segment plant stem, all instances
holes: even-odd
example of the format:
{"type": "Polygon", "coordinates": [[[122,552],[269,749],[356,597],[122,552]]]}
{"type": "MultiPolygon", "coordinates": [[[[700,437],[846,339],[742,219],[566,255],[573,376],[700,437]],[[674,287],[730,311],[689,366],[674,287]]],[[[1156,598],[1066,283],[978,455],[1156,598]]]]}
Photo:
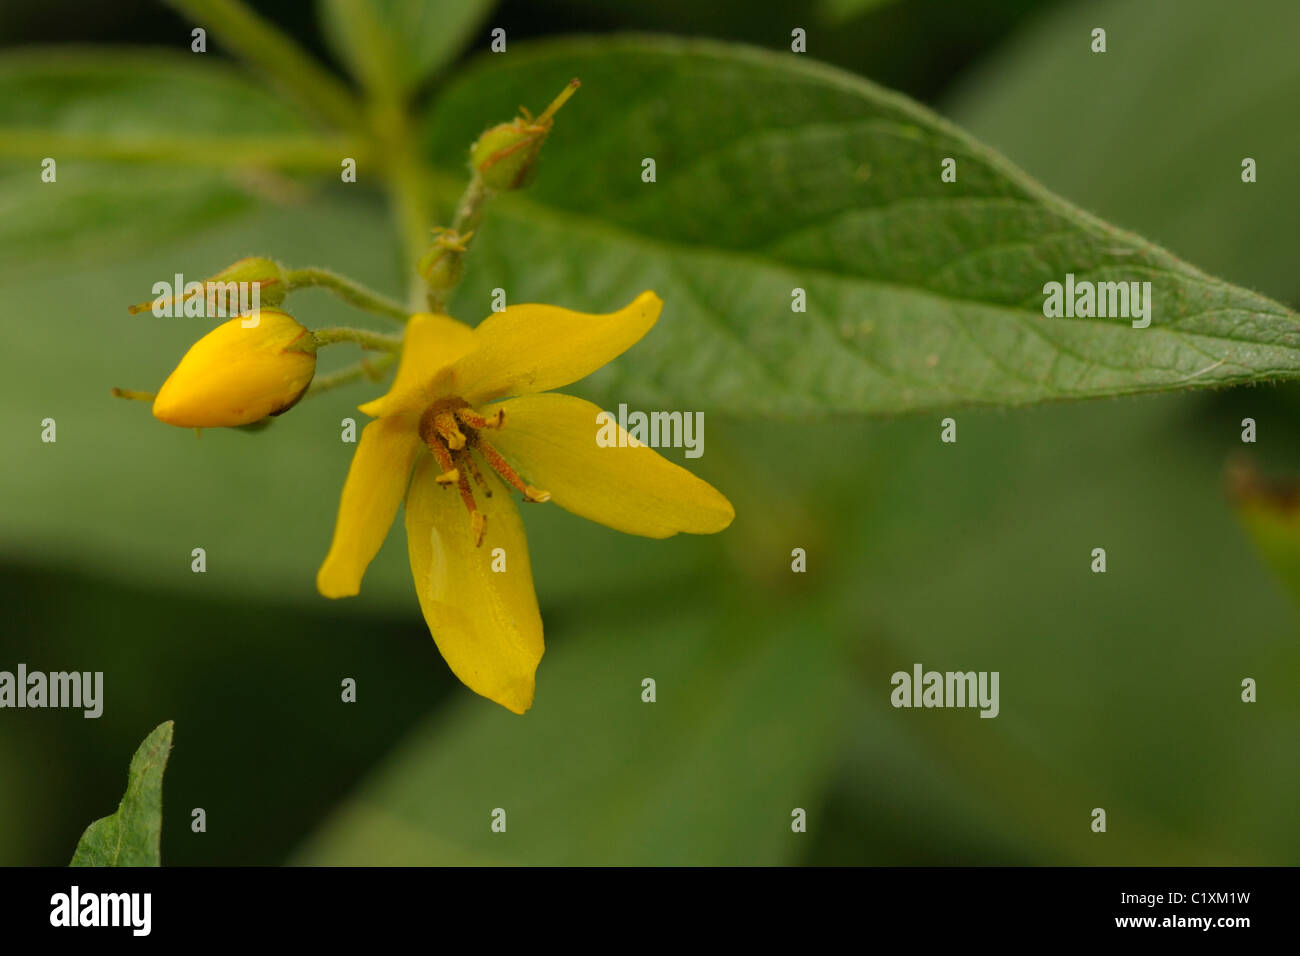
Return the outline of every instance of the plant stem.
{"type": "Polygon", "coordinates": [[[326,375],[317,376],[309,388],[305,399],[325,391],[365,379],[376,382],[381,381],[385,376],[389,367],[397,361],[397,354],[389,353],[372,359],[364,359],[356,364],[326,375]]]}
{"type": "Polygon", "coordinates": [[[333,140],[307,135],[295,135],[283,137],[214,137],[208,136],[152,138],[148,136],[121,138],[43,130],[7,129],[0,132],[0,156],[28,157],[54,155],[60,158],[155,163],[170,163],[224,168],[235,167],[266,167],[287,170],[316,171],[338,171],[341,156],[352,156],[362,163],[370,160],[371,148],[356,140],[333,140]]]}
{"type": "MultiPolygon", "coordinates": [[[[451,228],[453,235],[465,236],[477,230],[482,220],[487,200],[492,195],[476,172],[467,185],[456,207],[456,211],[451,228]]],[[[431,312],[445,313],[448,300],[456,285],[450,285],[439,289],[429,289],[427,293],[428,306],[431,312]]]]}
{"type": "Polygon", "coordinates": [[[402,236],[405,268],[410,280],[409,295],[410,313],[424,309],[424,286],[416,271],[417,262],[429,244],[433,205],[427,168],[419,152],[405,108],[391,103],[375,103],[370,118],[377,139],[382,145],[380,153],[386,160],[385,171],[390,210],[402,236]]]}
{"type": "Polygon", "coordinates": [[[286,282],[289,290],[311,287],[327,288],[348,302],[364,310],[405,323],[411,312],[394,300],[373,291],[351,280],[325,269],[308,267],[286,271],[286,282]]]}
{"type": "Polygon", "coordinates": [[[347,87],[286,35],[239,0],[165,0],[196,23],[217,36],[234,52],[266,73],[302,104],[321,118],[340,128],[355,129],[361,125],[361,106],[347,87]]]}
{"type": "Polygon", "coordinates": [[[400,352],[402,345],[401,337],[347,327],[330,327],[313,330],[312,334],[317,346],[322,347],[343,342],[358,343],[364,349],[393,352],[400,352]]]}
{"type": "Polygon", "coordinates": [[[479,228],[490,193],[479,175],[475,172],[458,203],[452,226],[453,231],[462,234],[475,231],[479,228]]]}

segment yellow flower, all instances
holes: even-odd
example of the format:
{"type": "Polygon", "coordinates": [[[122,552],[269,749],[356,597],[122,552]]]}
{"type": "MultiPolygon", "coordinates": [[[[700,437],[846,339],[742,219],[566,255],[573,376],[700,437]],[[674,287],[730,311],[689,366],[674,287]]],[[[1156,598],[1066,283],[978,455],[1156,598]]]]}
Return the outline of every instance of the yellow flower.
{"type": "Polygon", "coordinates": [[[679,532],[714,533],[728,527],[735,513],[730,503],[713,487],[644,446],[601,447],[597,441],[599,407],[575,397],[548,392],[585,377],[635,344],[656,322],[663,302],[647,291],[622,310],[608,315],[588,315],[542,305],[515,306],[489,316],[475,330],[444,315],[420,314],[409,321],[399,370],[387,395],[359,407],[375,419],[364,428],[342,494],[333,543],[316,579],[319,591],[329,598],[357,595],[364,572],[382,544],[404,494],[410,564],[421,608],[437,646],[453,672],[471,689],[521,714],[533,703],[535,671],[545,649],[524,532],[510,489],[531,501],[551,501],[572,512],[624,532],[662,539],[679,532]]]}
{"type": "Polygon", "coordinates": [[[310,332],[284,312],[264,308],[258,313],[238,317],[218,326],[194,344],[161,387],[153,403],[153,416],[170,425],[193,428],[247,425],[287,410],[300,399],[313,379],[316,364],[316,344],[310,332]]]}

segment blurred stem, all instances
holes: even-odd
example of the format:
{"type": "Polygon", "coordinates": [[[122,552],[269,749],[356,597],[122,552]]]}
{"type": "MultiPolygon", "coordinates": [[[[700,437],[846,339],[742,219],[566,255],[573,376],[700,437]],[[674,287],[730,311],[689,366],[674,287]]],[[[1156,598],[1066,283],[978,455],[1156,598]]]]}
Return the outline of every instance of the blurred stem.
{"type": "Polygon", "coordinates": [[[397,103],[402,99],[402,92],[397,83],[392,68],[392,63],[396,53],[388,42],[389,35],[380,21],[375,17],[376,5],[370,0],[330,0],[334,15],[344,29],[352,38],[352,49],[358,54],[350,59],[349,65],[372,100],[397,103]]]}
{"type": "Polygon", "coordinates": [[[382,381],[388,370],[397,360],[397,353],[388,353],[373,359],[364,359],[356,364],[326,375],[317,376],[309,388],[305,397],[308,398],[325,391],[365,379],[375,382],[382,381]]]}
{"type": "Polygon", "coordinates": [[[357,130],[361,125],[361,105],[345,85],[286,35],[239,0],[164,0],[197,24],[216,36],[235,53],[269,75],[288,93],[319,117],[340,128],[357,130]]]}
{"type": "Polygon", "coordinates": [[[394,352],[400,352],[402,345],[401,337],[347,327],[329,327],[311,331],[317,347],[347,342],[359,344],[364,349],[394,352]]]}
{"type": "Polygon", "coordinates": [[[409,290],[410,312],[422,311],[425,307],[425,287],[416,270],[417,264],[430,239],[433,204],[429,171],[420,153],[405,105],[392,101],[382,101],[371,104],[371,124],[379,141],[383,144],[380,154],[386,161],[386,181],[391,212],[402,236],[405,268],[410,280],[409,290]]]}
{"type": "Polygon", "coordinates": [[[118,139],[97,135],[38,130],[9,129],[0,131],[0,156],[25,157],[55,155],[60,158],[114,161],[154,162],[217,167],[267,167],[300,171],[339,170],[340,155],[354,156],[360,162],[370,157],[371,149],[359,141],[334,141],[308,136],[280,137],[201,137],[151,138],[147,136],[118,139]]]}
{"type": "Polygon", "coordinates": [[[329,270],[308,267],[286,271],[286,282],[290,291],[308,287],[320,287],[328,289],[350,303],[370,312],[405,323],[411,313],[399,303],[329,270]]]}
{"type": "Polygon", "coordinates": [[[460,234],[476,231],[481,223],[486,203],[491,194],[476,171],[467,186],[457,206],[456,214],[451,228],[453,232],[460,234]]]}

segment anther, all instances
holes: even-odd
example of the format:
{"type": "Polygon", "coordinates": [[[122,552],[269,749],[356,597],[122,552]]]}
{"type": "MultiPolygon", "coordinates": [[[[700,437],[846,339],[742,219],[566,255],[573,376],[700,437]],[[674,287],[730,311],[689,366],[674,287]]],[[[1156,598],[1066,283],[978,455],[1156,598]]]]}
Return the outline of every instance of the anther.
{"type": "Polygon", "coordinates": [[[465,447],[467,439],[457,424],[455,415],[450,411],[441,411],[434,416],[433,423],[435,430],[444,440],[449,448],[454,451],[459,450],[465,447]]]}
{"type": "Polygon", "coordinates": [[[504,424],[504,409],[498,409],[493,419],[488,419],[478,414],[468,407],[462,407],[455,410],[455,417],[468,427],[476,429],[489,429],[500,430],[504,424]]]}

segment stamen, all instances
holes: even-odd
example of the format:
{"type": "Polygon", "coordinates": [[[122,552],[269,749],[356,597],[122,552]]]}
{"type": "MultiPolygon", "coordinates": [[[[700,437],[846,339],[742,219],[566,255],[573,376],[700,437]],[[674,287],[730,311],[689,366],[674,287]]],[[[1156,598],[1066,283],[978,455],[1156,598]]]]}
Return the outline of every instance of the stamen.
{"type": "Polygon", "coordinates": [[[475,539],[475,547],[481,546],[485,533],[486,517],[478,511],[468,480],[464,472],[458,472],[458,487],[463,501],[471,515],[471,530],[475,539]]]}
{"type": "Polygon", "coordinates": [[[476,483],[481,487],[487,497],[492,497],[492,489],[487,484],[472,455],[468,451],[462,454],[462,461],[467,467],[476,483]]]}
{"type": "MultiPolygon", "coordinates": [[[[457,470],[455,466],[451,455],[445,447],[436,438],[431,441],[426,440],[426,443],[434,455],[443,471],[444,475],[456,472],[457,470]]],[[[442,474],[437,479],[441,484],[442,474]]]]}
{"type": "Polygon", "coordinates": [[[478,414],[467,406],[455,409],[454,414],[462,423],[471,428],[478,429],[489,429],[500,430],[504,424],[505,417],[503,408],[499,408],[492,421],[478,414]]]}
{"type": "Polygon", "coordinates": [[[512,487],[521,492],[526,502],[545,502],[551,499],[550,493],[526,483],[496,450],[481,435],[482,431],[503,428],[505,419],[504,409],[498,408],[493,416],[486,417],[476,412],[461,398],[449,398],[438,401],[424,410],[419,421],[418,432],[442,469],[433,479],[444,488],[455,485],[471,520],[471,531],[476,547],[480,547],[485,537],[487,516],[478,509],[470,481],[471,477],[488,498],[494,493],[474,458],[473,451],[477,450],[492,469],[512,487]]]}
{"type": "Polygon", "coordinates": [[[466,437],[457,424],[455,415],[450,409],[436,414],[433,419],[433,424],[436,431],[445,441],[448,447],[454,451],[464,448],[466,444],[466,437]]]}
{"type": "Polygon", "coordinates": [[[549,501],[551,497],[550,493],[536,488],[525,483],[498,452],[480,436],[476,436],[474,447],[478,449],[488,464],[505,480],[524,495],[524,500],[532,502],[544,502],[549,501]]]}

